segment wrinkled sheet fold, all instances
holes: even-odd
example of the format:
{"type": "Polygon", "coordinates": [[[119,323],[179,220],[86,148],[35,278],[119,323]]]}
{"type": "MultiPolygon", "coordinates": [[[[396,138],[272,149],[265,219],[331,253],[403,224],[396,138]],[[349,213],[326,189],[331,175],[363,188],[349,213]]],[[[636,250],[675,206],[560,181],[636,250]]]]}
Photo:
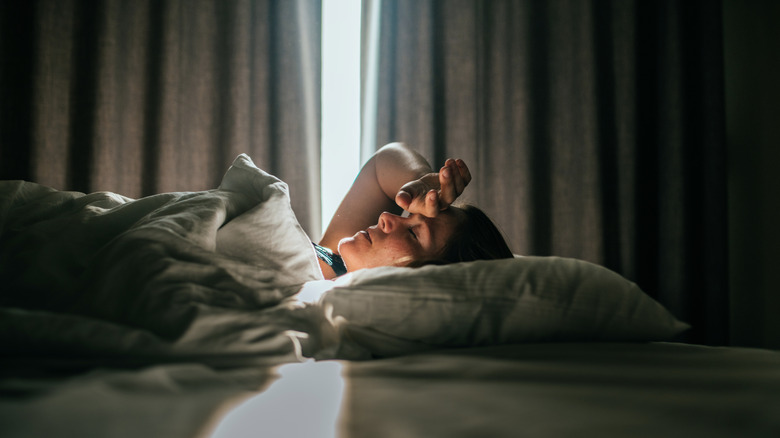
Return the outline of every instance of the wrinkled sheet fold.
{"type": "Polygon", "coordinates": [[[169,193],[134,200],[108,191],[89,194],[60,191],[25,181],[0,181],[0,343],[6,356],[39,355],[145,357],[150,361],[230,357],[253,358],[262,363],[299,361],[319,345],[330,325],[317,306],[305,305],[290,299],[307,281],[322,279],[309,239],[291,210],[286,183],[256,168],[245,154],[236,159],[217,190],[169,193]]]}

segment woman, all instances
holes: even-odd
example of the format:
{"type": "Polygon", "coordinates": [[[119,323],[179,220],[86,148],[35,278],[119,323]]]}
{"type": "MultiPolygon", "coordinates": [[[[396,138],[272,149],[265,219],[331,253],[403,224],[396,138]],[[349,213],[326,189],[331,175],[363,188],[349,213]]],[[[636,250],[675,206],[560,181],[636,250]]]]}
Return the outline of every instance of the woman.
{"type": "Polygon", "coordinates": [[[473,206],[457,207],[452,205],[471,180],[470,172],[463,160],[448,159],[437,173],[422,156],[401,143],[391,143],[380,149],[364,166],[336,211],[319,244],[315,245],[324,277],[332,279],[349,271],[380,266],[419,266],[427,264],[441,264],[484,259],[512,258],[512,254],[498,229],[482,211],[473,206]],[[403,209],[410,213],[407,217],[398,215],[403,209]]]}

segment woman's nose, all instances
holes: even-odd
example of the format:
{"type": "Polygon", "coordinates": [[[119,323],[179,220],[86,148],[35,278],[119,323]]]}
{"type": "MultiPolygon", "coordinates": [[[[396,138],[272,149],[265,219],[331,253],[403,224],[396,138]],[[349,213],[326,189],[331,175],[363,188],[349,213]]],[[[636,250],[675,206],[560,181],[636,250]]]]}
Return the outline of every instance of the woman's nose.
{"type": "Polygon", "coordinates": [[[397,220],[401,218],[401,217],[388,212],[383,212],[379,218],[378,224],[380,229],[385,233],[391,232],[397,223],[397,220]]]}

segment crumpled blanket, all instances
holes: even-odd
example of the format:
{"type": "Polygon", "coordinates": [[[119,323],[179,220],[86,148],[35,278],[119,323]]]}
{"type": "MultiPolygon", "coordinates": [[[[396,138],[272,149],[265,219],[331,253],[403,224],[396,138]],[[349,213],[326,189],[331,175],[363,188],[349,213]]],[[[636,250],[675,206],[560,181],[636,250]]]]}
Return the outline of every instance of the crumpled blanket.
{"type": "Polygon", "coordinates": [[[165,193],[136,200],[107,192],[87,194],[54,190],[34,183],[19,181],[0,181],[0,353],[7,357],[34,356],[96,360],[126,364],[166,361],[197,361],[228,365],[301,361],[325,346],[333,329],[320,308],[291,299],[306,281],[323,279],[310,241],[291,209],[286,184],[256,167],[248,156],[241,154],[230,167],[218,189],[200,192],[165,193]]]}

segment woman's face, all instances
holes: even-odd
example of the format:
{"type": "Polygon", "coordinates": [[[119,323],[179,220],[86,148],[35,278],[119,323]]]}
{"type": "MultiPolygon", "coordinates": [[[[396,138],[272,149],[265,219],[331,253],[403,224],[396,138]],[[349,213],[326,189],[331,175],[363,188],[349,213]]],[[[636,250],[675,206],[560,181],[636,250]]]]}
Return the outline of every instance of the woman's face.
{"type": "Polygon", "coordinates": [[[381,214],[377,224],[355,234],[354,236],[342,239],[339,243],[338,250],[349,271],[380,266],[404,266],[414,261],[434,258],[439,255],[455,232],[459,224],[464,218],[465,213],[457,208],[451,207],[441,212],[435,219],[417,214],[413,214],[406,218],[386,212],[381,214]]]}

